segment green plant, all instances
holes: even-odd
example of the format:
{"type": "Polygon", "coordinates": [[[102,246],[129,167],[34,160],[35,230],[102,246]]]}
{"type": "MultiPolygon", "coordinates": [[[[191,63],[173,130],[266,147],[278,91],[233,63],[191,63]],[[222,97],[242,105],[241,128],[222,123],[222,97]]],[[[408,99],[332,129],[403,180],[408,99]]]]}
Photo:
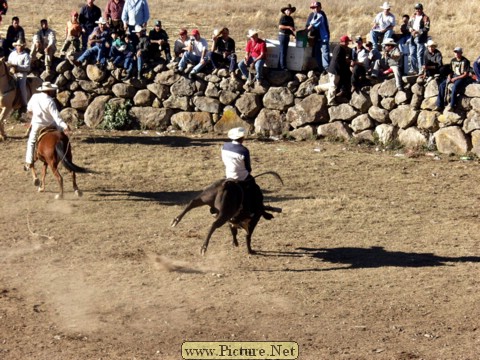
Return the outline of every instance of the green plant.
{"type": "Polygon", "coordinates": [[[102,123],[101,128],[107,130],[124,130],[131,129],[134,125],[134,119],[129,115],[129,111],[132,107],[132,103],[128,99],[124,104],[110,103],[106,103],[105,106],[104,119],[102,123]]]}

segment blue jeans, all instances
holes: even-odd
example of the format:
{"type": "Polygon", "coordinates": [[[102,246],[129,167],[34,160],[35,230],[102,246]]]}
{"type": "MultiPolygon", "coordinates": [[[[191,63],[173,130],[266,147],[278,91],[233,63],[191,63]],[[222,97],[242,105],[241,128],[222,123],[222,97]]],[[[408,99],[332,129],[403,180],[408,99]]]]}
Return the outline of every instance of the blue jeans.
{"type": "Polygon", "coordinates": [[[91,58],[95,57],[97,60],[100,52],[100,49],[97,45],[86,50],[78,59],[79,62],[82,62],[86,60],[90,60],[91,58]]]}
{"type": "Polygon", "coordinates": [[[477,79],[476,82],[479,83],[480,83],[480,67],[479,60],[480,62],[480,57],[473,62],[473,69],[477,79]]]}
{"type": "Polygon", "coordinates": [[[194,73],[198,73],[206,64],[206,59],[203,60],[205,60],[203,64],[201,62],[201,57],[192,53],[188,51],[184,53],[183,57],[182,57],[178,66],[181,71],[185,70],[187,63],[191,63],[191,64],[195,65],[191,72],[194,73]]]}
{"type": "Polygon", "coordinates": [[[314,51],[314,56],[316,60],[320,72],[326,71],[328,69],[330,61],[330,55],[329,44],[327,40],[324,40],[318,39],[315,43],[313,51],[314,51]]]}
{"type": "MultiPolygon", "coordinates": [[[[256,59],[252,57],[249,57],[247,61],[243,60],[238,64],[238,66],[243,76],[248,77],[248,71],[247,67],[251,65],[256,59]]],[[[263,68],[266,60],[262,59],[254,63],[255,64],[256,76],[255,76],[257,80],[259,80],[263,78],[263,68]]]]}
{"type": "Polygon", "coordinates": [[[410,60],[410,71],[414,71],[418,73],[422,71],[422,68],[424,64],[424,56],[426,49],[426,44],[419,41],[419,37],[411,39],[409,46],[410,60]]]}
{"type": "Polygon", "coordinates": [[[231,71],[232,73],[235,69],[237,64],[237,58],[235,53],[232,53],[226,57],[222,54],[214,52],[209,52],[208,58],[209,58],[214,69],[218,69],[222,67],[222,65],[228,65],[230,73],[231,71]]]}
{"type": "Polygon", "coordinates": [[[279,56],[279,68],[283,70],[287,70],[287,58],[288,46],[290,38],[290,36],[288,35],[283,34],[279,34],[279,51],[280,49],[279,56]]]}
{"type": "Polygon", "coordinates": [[[393,38],[393,30],[391,29],[389,30],[388,30],[384,33],[380,32],[380,31],[371,30],[370,35],[370,36],[373,46],[374,49],[378,50],[378,45],[379,37],[383,34],[383,39],[389,38],[393,38]]]}
{"type": "MultiPolygon", "coordinates": [[[[452,90],[451,91],[450,106],[453,108],[455,105],[457,95],[465,88],[468,83],[468,78],[461,78],[463,79],[456,80],[453,84],[452,90]]],[[[445,104],[445,95],[447,87],[448,86],[447,79],[442,82],[439,87],[439,93],[437,99],[436,104],[439,108],[443,108],[445,104]]]]}

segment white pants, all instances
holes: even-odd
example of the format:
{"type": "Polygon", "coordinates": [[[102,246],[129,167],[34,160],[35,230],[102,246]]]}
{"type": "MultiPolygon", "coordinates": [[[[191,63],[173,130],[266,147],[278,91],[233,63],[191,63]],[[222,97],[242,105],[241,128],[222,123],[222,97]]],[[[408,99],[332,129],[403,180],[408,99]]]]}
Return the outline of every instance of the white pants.
{"type": "Polygon", "coordinates": [[[28,102],[27,83],[27,77],[25,76],[16,76],[17,84],[20,89],[21,93],[22,101],[22,106],[26,106],[28,102]]]}
{"type": "Polygon", "coordinates": [[[328,83],[318,85],[318,88],[326,92],[327,102],[330,105],[334,101],[336,93],[337,88],[340,81],[340,76],[334,74],[328,73],[329,81],[328,83]]]}
{"type": "MultiPolygon", "coordinates": [[[[32,124],[28,140],[27,141],[26,158],[25,162],[27,163],[25,164],[33,164],[34,162],[34,153],[37,136],[41,129],[45,128],[45,126],[44,125],[32,124]]],[[[62,129],[57,126],[58,131],[59,130],[63,130],[62,129]]],[[[55,123],[51,124],[55,126],[55,123]]]]}

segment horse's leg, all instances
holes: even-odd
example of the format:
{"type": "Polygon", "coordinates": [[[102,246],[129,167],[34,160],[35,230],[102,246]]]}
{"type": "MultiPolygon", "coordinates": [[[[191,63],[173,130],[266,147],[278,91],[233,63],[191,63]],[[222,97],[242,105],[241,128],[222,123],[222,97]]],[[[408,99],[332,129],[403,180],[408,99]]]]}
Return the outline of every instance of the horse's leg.
{"type": "Polygon", "coordinates": [[[45,190],[45,181],[47,170],[48,164],[45,162],[44,161],[42,168],[42,178],[40,186],[38,188],[38,192],[44,192],[45,190]]]}
{"type": "Polygon", "coordinates": [[[30,169],[30,170],[32,174],[34,187],[35,185],[36,187],[40,186],[40,181],[37,176],[36,170],[35,169],[33,165],[30,169]]]}
{"type": "Polygon", "coordinates": [[[3,107],[0,112],[0,140],[3,141],[7,139],[7,136],[4,129],[4,122],[8,114],[7,107],[3,107]]]}
{"type": "Polygon", "coordinates": [[[71,173],[73,185],[74,192],[75,196],[80,197],[82,197],[83,193],[84,192],[80,191],[77,185],[76,180],[76,174],[73,170],[71,173]]]}
{"type": "Polygon", "coordinates": [[[64,188],[63,187],[63,179],[61,175],[58,170],[58,166],[59,164],[57,160],[58,159],[52,159],[49,164],[51,169],[53,173],[56,178],[60,188],[60,193],[55,196],[55,199],[63,199],[64,188]]]}

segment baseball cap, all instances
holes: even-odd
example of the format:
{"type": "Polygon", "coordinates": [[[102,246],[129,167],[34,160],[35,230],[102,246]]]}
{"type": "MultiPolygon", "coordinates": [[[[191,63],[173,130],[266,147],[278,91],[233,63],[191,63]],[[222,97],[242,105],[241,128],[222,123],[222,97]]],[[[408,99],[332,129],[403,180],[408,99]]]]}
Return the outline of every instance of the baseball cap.
{"type": "Polygon", "coordinates": [[[355,38],[355,42],[358,43],[359,42],[363,42],[363,40],[361,36],[356,36],[355,38]]]}
{"type": "Polygon", "coordinates": [[[191,31],[191,35],[193,36],[200,35],[199,31],[198,29],[194,29],[191,31]]]}
{"type": "Polygon", "coordinates": [[[340,38],[340,42],[348,42],[352,40],[347,36],[349,35],[344,35],[340,38]]]}
{"type": "Polygon", "coordinates": [[[154,24],[156,26],[161,26],[162,24],[160,20],[156,20],[154,24]]]}
{"type": "Polygon", "coordinates": [[[453,51],[454,52],[463,53],[463,49],[460,47],[455,47],[453,51]]]}

